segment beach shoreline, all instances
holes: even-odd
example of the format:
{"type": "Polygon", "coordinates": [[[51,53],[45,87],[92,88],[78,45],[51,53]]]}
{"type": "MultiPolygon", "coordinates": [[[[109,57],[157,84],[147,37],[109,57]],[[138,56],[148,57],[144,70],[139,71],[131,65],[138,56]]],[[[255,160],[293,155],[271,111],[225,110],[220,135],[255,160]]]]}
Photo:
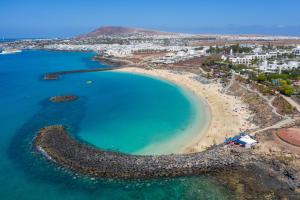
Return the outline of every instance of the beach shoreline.
{"type": "MultiPolygon", "coordinates": [[[[123,67],[114,71],[133,73],[151,76],[166,80],[179,86],[195,95],[198,99],[199,104],[202,102],[208,105],[208,113],[210,120],[206,123],[207,127],[200,127],[196,136],[187,139],[190,141],[184,142],[185,146],[177,152],[180,153],[190,153],[202,151],[213,145],[222,143],[226,137],[231,137],[238,134],[239,132],[257,128],[254,124],[250,123],[248,119],[251,118],[252,114],[245,103],[236,97],[229,95],[220,92],[222,88],[220,84],[214,83],[204,84],[196,80],[197,75],[187,72],[176,73],[176,72],[170,70],[156,69],[148,69],[133,67],[123,67]]],[[[168,146],[172,146],[172,138],[168,146]]],[[[155,148],[152,147],[151,150],[155,148]]]]}

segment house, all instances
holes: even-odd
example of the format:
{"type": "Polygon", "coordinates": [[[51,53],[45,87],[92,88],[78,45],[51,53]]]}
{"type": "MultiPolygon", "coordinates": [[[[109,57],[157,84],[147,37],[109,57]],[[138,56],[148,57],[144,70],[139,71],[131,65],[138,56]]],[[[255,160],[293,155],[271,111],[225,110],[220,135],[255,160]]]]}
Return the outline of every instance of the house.
{"type": "Polygon", "coordinates": [[[241,54],[234,56],[232,54],[229,56],[227,56],[223,55],[222,58],[223,60],[227,60],[228,59],[232,62],[237,64],[241,64],[250,65],[254,59],[255,60],[264,61],[268,59],[277,57],[277,53],[273,52],[269,52],[271,53],[263,53],[245,54],[241,54]]]}
{"type": "Polygon", "coordinates": [[[296,80],[298,81],[294,81],[293,84],[295,86],[300,86],[300,80],[296,80]]]}
{"type": "Polygon", "coordinates": [[[292,50],[294,51],[292,51],[295,56],[300,56],[300,46],[297,46],[297,47],[292,50]]]}
{"type": "Polygon", "coordinates": [[[286,63],[278,64],[276,60],[274,63],[270,63],[266,60],[259,66],[259,70],[264,71],[262,72],[272,73],[276,73],[276,72],[280,73],[284,70],[288,70],[297,69],[300,67],[300,63],[296,61],[290,61],[286,63]]]}

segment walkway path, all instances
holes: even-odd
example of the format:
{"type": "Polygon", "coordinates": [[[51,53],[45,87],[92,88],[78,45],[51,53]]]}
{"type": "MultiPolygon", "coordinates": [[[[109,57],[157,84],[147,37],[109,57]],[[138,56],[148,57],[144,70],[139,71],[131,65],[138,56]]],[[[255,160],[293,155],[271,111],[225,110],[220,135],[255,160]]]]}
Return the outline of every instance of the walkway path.
{"type": "Polygon", "coordinates": [[[287,102],[288,100],[288,104],[289,103],[294,107],[296,108],[299,113],[300,111],[300,105],[294,100],[290,97],[289,97],[282,95],[280,96],[283,97],[287,102]]]}
{"type": "Polygon", "coordinates": [[[277,108],[273,106],[273,102],[276,97],[274,95],[272,98],[268,98],[260,93],[259,91],[251,89],[249,86],[247,87],[239,83],[239,86],[249,91],[258,95],[267,102],[268,106],[272,108],[272,113],[273,113],[278,116],[280,117],[284,117],[282,115],[277,112],[277,108]]]}
{"type": "Polygon", "coordinates": [[[227,92],[230,87],[235,83],[235,75],[233,72],[231,79],[229,83],[223,90],[223,92],[227,92]]]}
{"type": "MultiPolygon", "coordinates": [[[[300,118],[292,118],[287,116],[283,116],[277,112],[277,111],[276,107],[273,106],[273,102],[276,97],[277,96],[270,97],[272,98],[267,98],[267,97],[263,95],[259,92],[248,87],[242,86],[244,85],[239,84],[240,86],[249,91],[255,93],[265,100],[268,104],[268,106],[272,108],[272,112],[276,115],[282,117],[283,119],[276,123],[268,127],[263,128],[255,131],[251,133],[251,135],[255,135],[256,133],[272,129],[276,129],[281,128],[292,123],[298,119],[300,118]]],[[[300,110],[300,107],[299,108],[300,110]]]]}
{"type": "MultiPolygon", "coordinates": [[[[245,86],[240,83],[237,83],[238,85],[246,90],[251,91],[249,92],[255,93],[265,100],[272,109],[272,111],[275,115],[279,116],[283,116],[278,113],[277,114],[276,108],[272,105],[273,101],[276,98],[274,97],[273,97],[270,99],[263,95],[259,92],[256,90],[251,89],[249,86],[245,86]]],[[[235,83],[236,79],[235,75],[233,72],[231,79],[229,83],[224,89],[225,92],[227,92],[231,86],[235,83]]]]}
{"type": "MultiPolygon", "coordinates": [[[[283,118],[283,119],[276,123],[272,125],[255,131],[250,133],[251,135],[255,135],[256,133],[272,129],[276,129],[281,128],[294,122],[300,119],[300,117],[292,118],[288,116],[284,116],[278,113],[276,108],[277,107],[273,106],[273,102],[276,97],[276,96],[269,98],[263,95],[258,91],[250,88],[249,86],[245,86],[239,83],[238,83],[240,87],[241,87],[248,91],[256,94],[260,97],[265,100],[270,108],[272,108],[272,113],[283,118]]],[[[280,95],[285,99],[300,112],[300,105],[292,99],[283,95],[280,95]]],[[[232,86],[235,81],[235,79],[234,74],[229,84],[225,89],[226,91],[232,86]]]]}
{"type": "Polygon", "coordinates": [[[268,130],[273,129],[277,129],[282,128],[287,125],[291,124],[297,120],[299,120],[300,118],[300,117],[295,118],[287,117],[282,120],[268,127],[263,128],[250,133],[251,135],[255,135],[257,133],[268,130]]]}

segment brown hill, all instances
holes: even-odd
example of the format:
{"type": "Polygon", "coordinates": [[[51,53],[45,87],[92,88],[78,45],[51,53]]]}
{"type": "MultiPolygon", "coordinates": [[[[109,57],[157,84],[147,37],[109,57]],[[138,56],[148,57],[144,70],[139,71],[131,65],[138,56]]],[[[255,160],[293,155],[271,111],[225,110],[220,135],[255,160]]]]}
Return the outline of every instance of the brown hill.
{"type": "Polygon", "coordinates": [[[123,27],[111,26],[107,26],[105,27],[101,27],[89,33],[79,36],[79,38],[97,37],[102,36],[108,36],[127,35],[133,35],[138,34],[149,35],[163,35],[168,33],[151,30],[142,29],[123,27]]]}

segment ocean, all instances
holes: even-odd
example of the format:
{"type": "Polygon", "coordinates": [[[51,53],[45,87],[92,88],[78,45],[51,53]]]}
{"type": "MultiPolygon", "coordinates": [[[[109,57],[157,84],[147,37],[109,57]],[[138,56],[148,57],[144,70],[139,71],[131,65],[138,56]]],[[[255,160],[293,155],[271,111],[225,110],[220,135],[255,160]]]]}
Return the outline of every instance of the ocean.
{"type": "MultiPolygon", "coordinates": [[[[172,138],[188,134],[193,138],[195,126],[202,126],[206,119],[205,111],[187,91],[169,82],[150,77],[120,72],[101,72],[66,75],[55,81],[44,81],[42,78],[45,73],[66,70],[83,69],[107,66],[91,60],[95,53],[43,51],[23,51],[23,53],[0,55],[0,106],[1,110],[0,115],[1,130],[0,135],[0,193],[1,199],[104,199],[232,199],[232,193],[208,176],[191,177],[138,181],[101,180],[71,172],[47,160],[36,151],[33,145],[33,140],[39,129],[45,126],[57,124],[63,124],[73,136],[85,143],[101,148],[109,149],[134,154],[172,153],[164,150],[164,145],[172,138]],[[72,94],[80,96],[78,101],[57,104],[49,102],[50,96],[72,94]],[[155,143],[159,151],[149,148],[147,148],[155,143]],[[92,80],[92,84],[86,83],[92,80]]],[[[175,144],[174,149],[180,148],[179,143],[175,144]]]]}

